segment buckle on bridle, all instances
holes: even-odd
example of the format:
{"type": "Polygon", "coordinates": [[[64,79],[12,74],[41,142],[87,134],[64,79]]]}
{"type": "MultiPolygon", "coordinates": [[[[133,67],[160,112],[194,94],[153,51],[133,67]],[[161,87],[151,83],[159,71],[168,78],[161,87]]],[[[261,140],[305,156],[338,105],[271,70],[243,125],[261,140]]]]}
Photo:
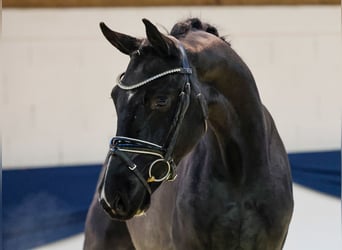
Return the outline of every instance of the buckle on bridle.
{"type": "Polygon", "coordinates": [[[128,168],[132,171],[134,171],[137,167],[137,165],[135,164],[132,166],[128,166],[128,168]]]}

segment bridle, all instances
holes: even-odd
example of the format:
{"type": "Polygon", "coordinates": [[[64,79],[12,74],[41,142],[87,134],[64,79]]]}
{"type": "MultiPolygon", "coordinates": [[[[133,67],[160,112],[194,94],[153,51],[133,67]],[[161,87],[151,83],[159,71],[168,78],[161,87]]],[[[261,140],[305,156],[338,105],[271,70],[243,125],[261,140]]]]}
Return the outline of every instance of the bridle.
{"type": "MultiPolygon", "coordinates": [[[[174,149],[185,114],[188,109],[190,103],[191,87],[191,83],[190,76],[192,73],[186,53],[182,45],[179,42],[179,49],[181,53],[182,61],[182,67],[177,68],[165,71],[138,83],[130,85],[125,84],[121,81],[125,73],[119,75],[117,82],[117,86],[124,90],[131,90],[139,88],[155,80],[171,74],[181,74],[185,75],[185,82],[179,96],[179,103],[172,123],[168,134],[169,137],[163,146],[147,141],[134,138],[120,136],[116,136],[111,139],[109,151],[107,157],[107,163],[105,177],[106,179],[112,155],[113,156],[117,156],[127,165],[127,169],[133,172],[146,189],[151,196],[152,192],[149,183],[155,182],[172,181],[176,178],[176,165],[172,156],[174,149]],[[135,163],[129,156],[130,153],[141,155],[147,155],[157,157],[149,166],[149,176],[147,181],[143,176],[135,163]],[[161,167],[161,163],[167,171],[163,176],[159,177],[154,176],[153,171],[157,168],[161,167]]],[[[203,115],[205,130],[207,129],[207,105],[203,96],[195,84],[194,89],[197,93],[196,95],[200,103],[203,115]]],[[[109,206],[104,193],[104,186],[102,189],[99,199],[101,203],[105,202],[109,206]]],[[[103,186],[106,180],[103,180],[103,186]]]]}

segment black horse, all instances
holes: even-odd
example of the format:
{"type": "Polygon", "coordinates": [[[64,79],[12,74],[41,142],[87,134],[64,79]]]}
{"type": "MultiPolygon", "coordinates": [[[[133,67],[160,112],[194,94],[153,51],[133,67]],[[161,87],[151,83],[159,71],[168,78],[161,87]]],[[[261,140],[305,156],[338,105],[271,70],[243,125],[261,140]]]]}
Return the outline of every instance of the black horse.
{"type": "Polygon", "coordinates": [[[98,188],[87,216],[84,249],[140,249],[144,250],[189,249],[218,249],[271,250],[282,249],[285,241],[293,210],[292,182],[287,155],[271,116],[261,102],[255,82],[249,69],[226,41],[220,37],[215,27],[193,18],[176,24],[169,35],[164,35],[149,21],[144,19],[147,39],[139,39],[110,30],[104,23],[99,24],[103,33],[109,42],[123,53],[130,56],[130,62],[125,72],[119,78],[111,93],[118,117],[117,136],[112,139],[109,152],[98,183],[98,188]]]}

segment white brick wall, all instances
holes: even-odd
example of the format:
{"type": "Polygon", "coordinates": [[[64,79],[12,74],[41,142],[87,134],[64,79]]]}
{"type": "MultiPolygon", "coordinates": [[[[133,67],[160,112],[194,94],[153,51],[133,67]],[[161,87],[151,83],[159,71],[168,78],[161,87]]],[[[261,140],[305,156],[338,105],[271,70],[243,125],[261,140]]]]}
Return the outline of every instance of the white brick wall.
{"type": "Polygon", "coordinates": [[[272,113],[285,143],[289,151],[339,148],[341,137],[342,101],[342,55],[340,29],[340,10],[339,6],[295,7],[221,7],[137,8],[53,9],[3,9],[3,25],[1,53],[2,63],[1,86],[3,161],[4,167],[19,167],[81,163],[103,162],[107,149],[107,143],[115,131],[116,123],[114,109],[109,97],[116,75],[125,69],[128,59],[115,50],[102,36],[98,27],[99,21],[104,21],[114,29],[131,35],[144,36],[144,29],[141,20],[144,16],[169,30],[176,21],[191,16],[197,16],[216,25],[221,31],[221,35],[227,35],[233,46],[250,67],[256,79],[263,101],[272,113]]]}

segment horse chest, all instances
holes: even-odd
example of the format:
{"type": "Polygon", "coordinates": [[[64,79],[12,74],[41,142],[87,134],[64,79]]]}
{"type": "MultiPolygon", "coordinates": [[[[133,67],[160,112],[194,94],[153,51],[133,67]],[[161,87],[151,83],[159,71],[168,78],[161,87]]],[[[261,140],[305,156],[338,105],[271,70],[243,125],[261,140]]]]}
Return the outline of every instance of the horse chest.
{"type": "Polygon", "coordinates": [[[218,200],[213,196],[205,200],[198,199],[191,204],[185,205],[178,211],[176,229],[174,235],[175,242],[180,242],[181,247],[177,249],[242,249],[246,250],[251,249],[268,249],[265,243],[268,239],[265,220],[269,220],[263,216],[264,210],[253,201],[240,202],[229,200],[218,200]]]}
{"type": "Polygon", "coordinates": [[[176,249],[173,243],[172,237],[173,217],[173,213],[174,209],[173,204],[173,200],[170,196],[172,190],[169,185],[165,187],[162,187],[156,191],[152,197],[151,205],[147,212],[143,215],[132,219],[126,222],[133,242],[136,250],[161,250],[159,249],[167,250],[171,250],[176,249]]]}
{"type": "Polygon", "coordinates": [[[132,220],[127,223],[134,243],[137,249],[228,249],[242,249],[246,250],[253,249],[272,249],[267,246],[268,242],[268,238],[266,226],[268,219],[263,216],[265,212],[262,204],[258,204],[251,199],[243,202],[239,202],[227,199],[227,194],[221,193],[216,194],[208,193],[203,193],[199,196],[195,195],[191,198],[181,196],[173,203],[167,201],[166,196],[150,208],[146,215],[132,220]]]}

